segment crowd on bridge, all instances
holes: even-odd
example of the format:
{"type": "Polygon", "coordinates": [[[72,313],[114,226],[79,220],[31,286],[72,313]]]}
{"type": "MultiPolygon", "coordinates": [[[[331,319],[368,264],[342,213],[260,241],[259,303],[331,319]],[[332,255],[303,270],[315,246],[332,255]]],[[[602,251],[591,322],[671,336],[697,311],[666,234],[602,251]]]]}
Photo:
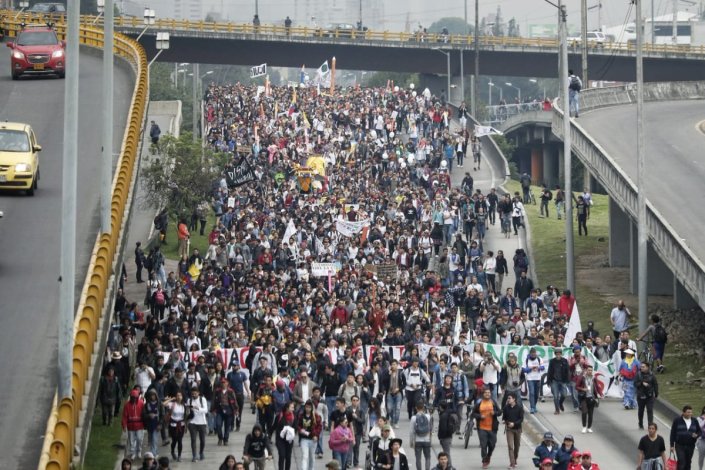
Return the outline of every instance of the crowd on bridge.
{"type": "MultiPolygon", "coordinates": [[[[190,435],[190,459],[203,461],[207,446],[230,446],[229,437],[240,430],[243,413],[256,412],[257,424],[248,430],[244,449],[233,449],[220,468],[263,468],[276,455],[278,470],[290,470],[293,446],[301,446],[302,469],[313,470],[317,458],[333,455],[327,468],[363,467],[381,469],[431,468],[430,446],[441,446],[434,469],[454,469],[451,443],[456,432],[477,430],[481,451],[475,458],[488,469],[502,422],[509,447],[510,467],[518,467],[525,399],[532,414],[542,400],[542,382],[550,384],[556,414],[564,412],[564,400],[581,412],[583,432],[592,432],[592,413],[604,391],[586,355],[609,361],[616,356],[629,381],[637,377],[627,329],[617,339],[589,328],[564,341],[575,300],[569,291],[535,286],[529,276],[529,256],[522,250],[506,254],[483,249],[486,230],[521,231],[523,212],[520,195],[501,195],[493,188],[475,188],[470,170],[459,185],[451,184],[452,166],[465,168],[465,153],[472,154],[474,169],[479,167],[480,144],[470,132],[453,121],[468,122],[464,105],[456,112],[429,92],[395,87],[344,89],[328,94],[309,88],[210,85],[205,96],[206,146],[232,155],[232,163],[208,195],[209,204],[193,210],[215,215],[206,253],[183,251],[177,272],[165,273],[163,258],[146,259],[139,245],[135,251],[137,265],[148,267],[144,305],[119,293],[115,308],[118,326],[111,338],[98,396],[105,425],[119,415],[128,434],[125,464],[140,458],[145,469],[170,464],[159,443],[169,442],[171,460],[181,461],[185,431],[190,435]],[[402,420],[410,420],[408,441],[394,435],[402,420]],[[562,359],[564,343],[569,344],[570,359],[562,359]],[[513,285],[505,281],[511,269],[517,279],[513,285]],[[511,352],[499,356],[497,345],[511,352]]],[[[536,468],[597,468],[589,451],[578,451],[568,435],[560,446],[549,434],[532,456],[536,468]]],[[[658,448],[645,455],[647,463],[662,458],[658,448]]],[[[183,222],[176,227],[179,239],[189,235],[183,222]]]]}

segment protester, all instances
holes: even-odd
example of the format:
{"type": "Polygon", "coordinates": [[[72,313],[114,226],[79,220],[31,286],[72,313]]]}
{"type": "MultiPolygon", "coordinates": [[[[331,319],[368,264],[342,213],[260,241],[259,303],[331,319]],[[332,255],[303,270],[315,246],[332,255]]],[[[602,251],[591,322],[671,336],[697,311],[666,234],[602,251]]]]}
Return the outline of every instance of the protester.
{"type": "Polygon", "coordinates": [[[678,461],[678,470],[690,470],[696,443],[699,438],[702,437],[702,431],[697,419],[693,419],[693,410],[691,405],[685,405],[682,409],[682,414],[674,419],[671,426],[670,439],[670,450],[675,453],[678,461]]]}
{"type": "Polygon", "coordinates": [[[524,412],[523,408],[517,401],[515,393],[508,393],[506,399],[506,404],[502,409],[502,417],[505,424],[505,432],[507,441],[510,464],[510,468],[517,468],[522,432],[522,425],[524,418],[524,412]]]}
{"type": "Polygon", "coordinates": [[[665,442],[662,436],[658,435],[657,431],[658,427],[655,422],[649,422],[648,427],[648,433],[640,439],[638,446],[639,453],[637,465],[639,470],[657,470],[661,468],[666,468],[667,459],[665,442]]]}

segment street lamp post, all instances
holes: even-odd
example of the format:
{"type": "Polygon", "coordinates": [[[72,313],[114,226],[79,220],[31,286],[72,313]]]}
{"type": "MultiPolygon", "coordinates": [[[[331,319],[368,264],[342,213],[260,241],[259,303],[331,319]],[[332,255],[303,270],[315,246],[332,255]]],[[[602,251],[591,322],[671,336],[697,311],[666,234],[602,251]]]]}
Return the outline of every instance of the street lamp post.
{"type": "Polygon", "coordinates": [[[638,308],[638,319],[639,331],[646,331],[648,324],[648,305],[647,268],[648,228],[646,222],[646,191],[644,162],[645,158],[644,125],[644,101],[643,78],[643,35],[642,0],[635,0],[636,10],[636,70],[637,92],[637,186],[638,190],[637,199],[637,266],[638,308]]]}
{"type": "Polygon", "coordinates": [[[158,52],[156,54],[148,64],[148,69],[153,64],[163,51],[168,50],[170,46],[170,34],[167,32],[157,32],[156,37],[156,48],[158,52]]]}
{"type": "Polygon", "coordinates": [[[16,19],[22,14],[25,9],[29,7],[29,2],[26,0],[22,0],[18,2],[20,9],[16,15],[15,15],[14,19],[16,19]]]}
{"type": "Polygon", "coordinates": [[[501,103],[503,99],[503,88],[500,86],[492,82],[489,83],[490,87],[493,87],[498,88],[499,92],[499,101],[501,105],[501,103]]]}
{"type": "MultiPolygon", "coordinates": [[[[545,102],[546,96],[546,90],[544,85],[543,90],[543,99],[545,102]]],[[[529,79],[530,82],[538,85],[538,80],[536,79],[529,79]]]]}
{"type": "Polygon", "coordinates": [[[490,81],[488,84],[489,85],[488,88],[488,106],[491,107],[492,105],[492,88],[494,85],[494,83],[490,81]]]}
{"type": "Polygon", "coordinates": [[[98,0],[99,9],[102,7],[104,18],[103,75],[103,93],[102,100],[103,122],[103,129],[101,181],[102,185],[101,192],[101,228],[103,233],[111,233],[111,191],[113,147],[113,111],[114,95],[113,74],[114,54],[113,50],[114,40],[114,19],[113,0],[98,0]]]}
{"type": "Polygon", "coordinates": [[[97,0],[96,6],[98,11],[98,14],[92,23],[92,24],[96,24],[101,17],[103,16],[105,9],[105,0],[97,0]]]}
{"type": "Polygon", "coordinates": [[[199,102],[199,97],[202,91],[201,79],[213,73],[213,70],[208,70],[204,75],[199,75],[199,63],[193,63],[192,84],[192,125],[193,141],[197,143],[198,137],[198,132],[199,102]]]}
{"type": "Polygon", "coordinates": [[[150,26],[154,25],[156,21],[156,17],[155,10],[148,8],[150,7],[145,7],[144,12],[144,23],[145,27],[135,40],[139,41],[144,34],[149,28],[150,26]]]}
{"type": "Polygon", "coordinates": [[[450,56],[450,52],[443,50],[439,48],[435,48],[433,49],[445,55],[447,60],[447,100],[450,104],[451,100],[450,98],[451,94],[451,79],[450,56]]]}
{"type": "Polygon", "coordinates": [[[518,99],[521,104],[522,101],[521,88],[511,85],[513,84],[509,82],[505,82],[505,85],[510,87],[516,89],[518,93],[518,99]]]}

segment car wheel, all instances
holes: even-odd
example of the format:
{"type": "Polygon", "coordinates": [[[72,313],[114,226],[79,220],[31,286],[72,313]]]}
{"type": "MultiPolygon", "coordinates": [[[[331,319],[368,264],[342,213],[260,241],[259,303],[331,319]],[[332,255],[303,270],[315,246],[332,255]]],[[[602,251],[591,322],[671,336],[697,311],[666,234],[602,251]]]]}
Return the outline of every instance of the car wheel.
{"type": "Polygon", "coordinates": [[[12,80],[18,80],[19,78],[19,74],[17,74],[17,73],[13,71],[11,74],[12,76],[12,80]]]}
{"type": "Polygon", "coordinates": [[[38,187],[38,179],[39,175],[37,175],[33,181],[32,185],[27,191],[27,195],[29,196],[33,196],[35,195],[35,191],[38,187]]]}
{"type": "Polygon", "coordinates": [[[64,79],[65,77],[65,72],[58,72],[58,78],[60,79],[64,79]]]}

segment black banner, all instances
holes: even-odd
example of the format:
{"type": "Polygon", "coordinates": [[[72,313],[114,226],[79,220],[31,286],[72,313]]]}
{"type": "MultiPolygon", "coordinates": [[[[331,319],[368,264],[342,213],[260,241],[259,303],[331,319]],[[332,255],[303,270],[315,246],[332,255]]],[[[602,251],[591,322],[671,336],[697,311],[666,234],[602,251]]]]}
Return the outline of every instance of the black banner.
{"type": "Polygon", "coordinates": [[[239,163],[232,167],[227,168],[226,173],[226,180],[228,187],[237,187],[249,182],[257,179],[254,171],[246,159],[242,158],[239,163]]]}

